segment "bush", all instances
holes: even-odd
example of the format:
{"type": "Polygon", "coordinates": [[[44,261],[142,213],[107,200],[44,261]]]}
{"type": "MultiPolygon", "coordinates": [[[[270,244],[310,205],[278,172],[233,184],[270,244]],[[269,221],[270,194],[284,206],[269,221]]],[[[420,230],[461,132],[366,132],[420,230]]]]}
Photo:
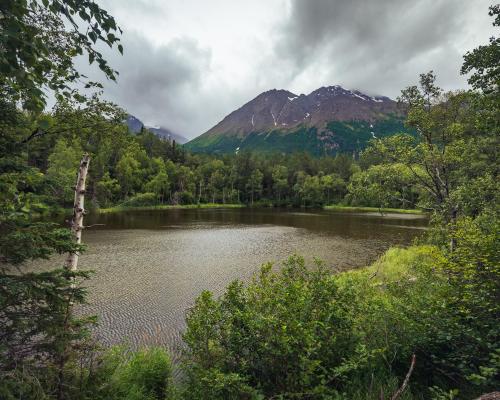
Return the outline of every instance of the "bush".
{"type": "Polygon", "coordinates": [[[223,372],[216,368],[201,368],[194,366],[189,372],[191,377],[189,384],[185,386],[181,397],[186,400],[213,399],[238,400],[263,400],[264,398],[257,390],[250,387],[244,378],[236,373],[223,372]]]}
{"type": "Polygon", "coordinates": [[[499,331],[495,316],[499,310],[494,298],[498,292],[498,272],[494,230],[478,234],[478,227],[459,224],[456,233],[463,246],[450,255],[433,246],[416,246],[406,249],[392,248],[371,267],[334,275],[326,271],[318,261],[312,269],[305,268],[304,258],[294,256],[286,261],[279,272],[274,272],[272,264],[266,264],[248,286],[233,281],[221,298],[215,299],[210,292],[203,292],[187,315],[187,330],[184,337],[188,350],[184,366],[189,387],[194,388],[192,393],[217,393],[214,398],[256,398],[260,396],[282,398],[379,399],[381,391],[390,397],[401,384],[408,370],[412,354],[416,355],[416,364],[403,399],[419,399],[442,398],[443,393],[454,398],[467,399],[498,387],[499,354],[497,350],[499,331]]]}
{"type": "Polygon", "coordinates": [[[192,193],[188,191],[184,191],[179,193],[179,200],[180,204],[186,205],[187,204],[194,204],[195,202],[194,197],[192,193]]]}
{"type": "Polygon", "coordinates": [[[482,235],[472,229],[465,231],[460,222],[457,227],[457,243],[461,243],[452,254],[444,253],[434,246],[418,246],[407,249],[390,249],[381,259],[368,269],[340,274],[337,280],[340,288],[358,292],[353,318],[357,321],[357,327],[365,336],[364,342],[369,350],[380,349],[379,360],[375,359],[371,367],[373,371],[384,371],[384,364],[402,378],[412,353],[416,354],[417,362],[412,378],[412,390],[429,398],[440,390],[446,393],[457,390],[459,398],[468,399],[498,387],[499,354],[497,350],[499,331],[496,319],[498,305],[494,298],[498,293],[498,267],[492,251],[494,235],[483,230],[482,235]],[[475,247],[470,243],[473,238],[477,239],[475,247]]]}
{"type": "Polygon", "coordinates": [[[122,203],[120,206],[127,207],[150,206],[157,205],[158,203],[158,197],[153,193],[145,192],[147,193],[141,193],[134,196],[122,203]]]}
{"type": "Polygon", "coordinates": [[[153,348],[143,349],[136,352],[128,352],[122,347],[114,347],[105,353],[97,370],[89,376],[88,386],[94,387],[90,392],[92,399],[121,400],[162,400],[172,398],[173,393],[172,372],[172,366],[168,354],[162,348],[153,348]]]}
{"type": "Polygon", "coordinates": [[[234,374],[265,396],[293,396],[299,393],[317,396],[333,395],[356,371],[365,365],[371,354],[361,343],[346,305],[352,301],[348,293],[339,291],[333,276],[319,263],[311,270],[306,269],[303,257],[293,256],[286,261],[280,273],[273,272],[271,264],[266,264],[258,275],[246,289],[240,282],[233,282],[222,297],[216,301],[209,292],[204,292],[197,300],[187,319],[187,329],[184,338],[189,350],[186,366],[191,385],[199,385],[207,378],[198,372],[216,368],[225,379],[234,374]]]}

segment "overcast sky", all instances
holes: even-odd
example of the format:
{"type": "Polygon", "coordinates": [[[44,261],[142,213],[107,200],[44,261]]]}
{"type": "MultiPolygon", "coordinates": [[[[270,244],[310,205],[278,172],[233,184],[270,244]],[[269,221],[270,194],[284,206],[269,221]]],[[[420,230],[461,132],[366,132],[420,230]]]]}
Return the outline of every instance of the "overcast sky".
{"type": "MultiPolygon", "coordinates": [[[[433,69],[438,76],[438,83],[446,89],[465,88],[465,79],[458,74],[465,51],[487,42],[494,33],[490,18],[487,14],[491,0],[195,0],[98,0],[116,19],[123,30],[124,55],[106,52],[110,65],[119,71],[118,83],[105,82],[105,98],[112,100],[149,125],[161,125],[189,138],[202,134],[229,113],[262,92],[273,88],[287,89],[297,94],[310,92],[318,87],[339,84],[347,88],[395,98],[403,87],[416,83],[418,74],[433,69]]],[[[97,71],[89,71],[91,78],[98,77],[97,71]]]]}

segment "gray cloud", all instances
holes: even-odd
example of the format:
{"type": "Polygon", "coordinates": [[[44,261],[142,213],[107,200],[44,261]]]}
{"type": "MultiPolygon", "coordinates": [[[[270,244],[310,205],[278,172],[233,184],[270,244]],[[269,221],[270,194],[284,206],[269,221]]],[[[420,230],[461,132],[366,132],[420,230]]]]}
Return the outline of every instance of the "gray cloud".
{"type": "MultiPolygon", "coordinates": [[[[118,83],[105,82],[104,97],[115,102],[150,125],[161,125],[188,137],[193,137],[206,131],[226,115],[263,91],[273,88],[284,88],[298,93],[311,91],[320,86],[339,84],[371,94],[380,94],[395,97],[402,88],[416,82],[418,74],[433,69],[438,75],[439,84],[447,89],[463,88],[466,80],[458,74],[464,52],[486,41],[493,31],[486,11],[490,0],[368,0],[263,0],[265,4],[258,3],[240,5],[231,0],[220,0],[206,4],[191,0],[165,2],[158,0],[103,0],[104,5],[116,17],[123,29],[124,56],[106,50],[110,65],[120,72],[118,83]]],[[[93,72],[90,77],[97,78],[97,73],[93,72]]]]}
{"type": "Polygon", "coordinates": [[[159,124],[174,129],[181,134],[186,131],[191,133],[191,125],[199,123],[192,111],[200,106],[196,101],[196,95],[203,81],[204,76],[210,73],[210,50],[201,48],[194,39],[187,38],[178,38],[171,40],[168,44],[155,47],[144,37],[133,32],[123,34],[122,41],[124,48],[124,55],[120,56],[117,52],[106,51],[106,56],[111,66],[119,72],[117,83],[109,81],[104,83],[104,97],[115,102],[148,124],[153,125],[159,124]]]}
{"type": "MultiPolygon", "coordinates": [[[[397,95],[402,88],[416,81],[418,74],[433,69],[438,75],[440,84],[449,89],[464,86],[464,78],[458,75],[464,49],[457,46],[468,33],[468,21],[472,15],[479,13],[487,15],[488,1],[471,2],[466,0],[390,0],[368,1],[342,0],[292,0],[289,17],[278,30],[279,36],[275,46],[276,53],[288,68],[292,80],[300,82],[306,79],[310,81],[319,74],[325,80],[369,92],[393,96],[397,95]]],[[[474,28],[489,30],[488,25],[474,28]]]]}

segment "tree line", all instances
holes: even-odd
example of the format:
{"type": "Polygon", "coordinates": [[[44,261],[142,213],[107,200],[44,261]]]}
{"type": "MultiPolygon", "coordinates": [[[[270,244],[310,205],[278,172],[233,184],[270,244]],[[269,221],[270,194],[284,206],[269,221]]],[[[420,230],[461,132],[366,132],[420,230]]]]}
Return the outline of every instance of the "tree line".
{"type": "MultiPolygon", "coordinates": [[[[88,196],[93,207],[171,205],[214,203],[222,204],[233,203],[256,205],[317,207],[332,204],[413,209],[418,207],[433,210],[436,198],[442,208],[474,207],[472,203],[462,204],[467,199],[450,199],[450,193],[458,187],[476,185],[466,190],[484,190],[491,192],[494,187],[496,136],[492,134],[472,135],[475,114],[480,100],[477,93],[469,92],[444,93],[435,83],[435,75],[431,72],[421,76],[420,88],[412,87],[402,93],[399,103],[408,110],[407,127],[422,133],[417,137],[404,133],[381,139],[373,139],[367,149],[356,157],[346,154],[316,158],[306,153],[282,154],[261,154],[246,152],[229,155],[190,154],[173,141],[162,139],[145,129],[136,134],[129,132],[123,121],[126,114],[114,105],[95,99],[82,108],[66,100],[59,103],[52,113],[39,116],[48,126],[45,134],[27,147],[28,165],[44,175],[40,183],[46,196],[55,207],[68,207],[72,201],[72,189],[75,171],[82,153],[87,151],[93,158],[93,167],[90,172],[88,196]],[[466,167],[475,162],[474,170],[466,167]]],[[[18,118],[29,118],[21,113],[18,118]]]]}
{"type": "MultiPolygon", "coordinates": [[[[161,138],[145,129],[136,134],[130,132],[123,122],[125,113],[114,105],[94,99],[83,108],[65,100],[59,103],[52,113],[40,116],[48,127],[44,135],[28,145],[27,152],[28,164],[43,176],[40,189],[54,208],[71,206],[75,170],[82,153],[87,151],[93,158],[93,167],[90,172],[88,196],[92,207],[174,205],[214,203],[221,204],[235,203],[253,205],[318,207],[333,204],[402,208],[416,208],[425,197],[409,167],[398,161],[393,162],[375,154],[373,146],[355,158],[350,153],[317,158],[307,153],[278,154],[262,154],[247,152],[229,155],[191,154],[173,141],[161,138]]],[[[18,118],[29,118],[21,113],[18,118]]]]}

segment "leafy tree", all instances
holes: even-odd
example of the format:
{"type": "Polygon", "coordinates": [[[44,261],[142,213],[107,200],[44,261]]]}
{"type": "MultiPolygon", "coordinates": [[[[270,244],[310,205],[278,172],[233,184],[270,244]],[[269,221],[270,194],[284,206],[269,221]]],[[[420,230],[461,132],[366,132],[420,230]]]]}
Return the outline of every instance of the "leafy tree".
{"type": "Polygon", "coordinates": [[[195,198],[194,195],[196,188],[195,175],[193,171],[187,166],[181,165],[180,167],[176,168],[175,172],[176,188],[177,190],[174,194],[173,199],[173,203],[176,204],[180,203],[183,204],[189,204],[193,203],[195,198]]]}
{"type": "Polygon", "coordinates": [[[288,187],[288,171],[287,167],[280,165],[276,165],[273,170],[272,175],[274,188],[277,193],[278,197],[278,204],[281,204],[281,195],[288,187]]]}
{"type": "MultiPolygon", "coordinates": [[[[493,390],[498,386],[498,378],[500,370],[500,353],[496,345],[500,338],[500,330],[497,323],[500,308],[498,301],[500,294],[500,264],[498,232],[499,228],[498,215],[487,209],[481,216],[475,219],[468,217],[460,218],[455,228],[451,233],[456,244],[452,252],[448,253],[442,267],[454,289],[449,312],[454,312],[454,322],[460,324],[461,330],[453,333],[456,339],[454,351],[441,361],[448,363],[450,369],[453,364],[456,374],[478,388],[493,390]]],[[[453,332],[453,324],[450,322],[446,329],[453,332]]]]}
{"type": "MultiPolygon", "coordinates": [[[[86,328],[92,319],[78,318],[69,313],[70,305],[83,302],[86,292],[77,284],[89,275],[82,272],[72,272],[58,268],[47,272],[27,273],[24,268],[26,263],[49,258],[52,254],[72,253],[83,249],[76,245],[69,230],[61,228],[58,224],[34,220],[33,213],[43,214],[48,208],[43,195],[43,174],[36,168],[26,165],[26,151],[20,151],[18,139],[24,137],[30,125],[26,115],[16,110],[14,106],[2,100],[0,108],[3,114],[0,139],[2,143],[0,153],[0,320],[3,328],[0,334],[0,398],[20,398],[37,394],[42,396],[57,392],[60,399],[66,393],[65,386],[71,384],[71,377],[67,376],[67,364],[78,356],[76,348],[83,349],[88,332],[86,328]]],[[[61,141],[60,148],[65,153],[66,146],[61,141]]]]}
{"type": "MultiPolygon", "coordinates": [[[[431,72],[420,76],[421,89],[414,86],[404,90],[400,99],[408,108],[407,124],[417,130],[418,140],[408,135],[398,135],[373,142],[378,152],[390,162],[402,163],[411,171],[417,184],[426,194],[422,199],[422,206],[433,209],[447,221],[454,221],[462,207],[451,194],[471,176],[469,166],[475,156],[480,156],[486,142],[483,138],[492,134],[478,131],[474,123],[475,110],[471,105],[476,95],[468,92],[444,94],[435,84],[435,75],[431,72]]],[[[482,174],[477,169],[474,174],[482,174]]]]}
{"type": "Polygon", "coordinates": [[[116,165],[116,173],[125,197],[133,193],[140,187],[142,179],[143,173],[141,166],[140,158],[146,157],[143,150],[135,144],[126,148],[116,165]]]}
{"type": "Polygon", "coordinates": [[[299,171],[296,173],[295,182],[296,182],[293,187],[293,189],[303,206],[305,206],[305,184],[306,180],[309,175],[307,174],[303,171],[299,171]]]}
{"type": "Polygon", "coordinates": [[[96,186],[96,195],[100,205],[105,207],[111,205],[113,201],[120,192],[121,188],[119,184],[117,179],[111,178],[109,172],[106,172],[102,178],[98,182],[96,186]]]}
{"type": "Polygon", "coordinates": [[[331,168],[333,172],[337,173],[343,180],[347,182],[350,178],[353,172],[353,168],[355,168],[353,159],[346,154],[337,154],[333,160],[331,168]]]}
{"type": "Polygon", "coordinates": [[[169,190],[170,184],[169,178],[166,171],[165,164],[161,158],[158,158],[153,161],[157,164],[156,170],[157,169],[156,173],[145,186],[146,190],[155,193],[161,204],[164,202],[165,197],[169,190]]]}
{"type": "MultiPolygon", "coordinates": [[[[70,86],[85,79],[74,66],[73,57],[87,53],[90,62],[96,61],[107,77],[114,79],[115,73],[94,46],[99,41],[112,46],[119,41],[115,34],[118,29],[113,18],[93,2],[47,0],[7,1],[0,3],[0,114],[0,185],[1,189],[0,204],[0,320],[3,328],[0,337],[0,398],[67,398],[74,381],[74,375],[68,366],[78,357],[77,350],[83,350],[87,332],[86,325],[93,320],[78,318],[71,313],[72,305],[84,302],[85,292],[78,284],[87,274],[58,268],[44,273],[26,273],[23,267],[25,263],[48,258],[55,253],[73,253],[83,249],[75,244],[69,231],[55,224],[35,220],[33,214],[43,214],[51,203],[58,201],[52,194],[41,196],[43,184],[42,173],[37,167],[44,168],[48,165],[38,164],[39,157],[49,164],[47,174],[65,189],[75,153],[80,150],[76,141],[68,148],[69,142],[63,143],[65,129],[49,129],[54,122],[52,117],[38,113],[45,106],[45,93],[52,90],[58,99],[74,97],[78,102],[85,99],[70,86]],[[45,143],[44,152],[38,152],[36,138],[45,143]],[[36,113],[22,113],[17,110],[18,105],[36,113]]],[[[86,87],[100,87],[95,83],[86,81],[86,87]]]]}
{"type": "Polygon", "coordinates": [[[64,206],[72,203],[74,196],[74,187],[76,179],[76,172],[83,152],[79,144],[70,144],[64,139],[60,139],[56,144],[53,151],[48,158],[48,168],[46,173],[47,183],[54,197],[60,200],[64,206]]]}
{"type": "Polygon", "coordinates": [[[414,206],[415,202],[415,195],[412,189],[415,182],[412,173],[409,168],[402,164],[395,163],[393,164],[384,164],[371,166],[366,171],[362,171],[354,174],[348,187],[349,193],[349,198],[352,204],[375,206],[381,208],[387,207],[404,208],[410,208],[414,206]]]}
{"type": "MultiPolygon", "coordinates": [[[[491,37],[488,45],[482,45],[475,49],[465,54],[464,59],[464,63],[461,69],[462,74],[472,73],[468,81],[471,86],[475,89],[480,89],[486,94],[496,94],[498,102],[498,97],[500,82],[500,37],[491,37]]],[[[489,15],[495,18],[492,26],[500,26],[500,5],[497,4],[490,7],[489,11],[489,15]]]]}
{"type": "Polygon", "coordinates": [[[326,192],[326,201],[328,205],[330,202],[332,191],[337,199],[341,199],[345,193],[346,185],[345,183],[339,175],[334,173],[335,174],[325,175],[320,177],[320,184],[324,192],[326,192]]]}
{"type": "Polygon", "coordinates": [[[212,173],[210,177],[209,186],[212,192],[212,203],[215,203],[218,196],[218,194],[222,192],[223,203],[225,203],[225,191],[226,175],[222,169],[218,169],[212,173]]]}
{"type": "Polygon", "coordinates": [[[307,176],[304,182],[303,191],[303,195],[304,201],[308,202],[312,205],[319,204],[323,204],[323,193],[320,178],[319,176],[307,176]]]}
{"type": "Polygon", "coordinates": [[[262,191],[262,182],[263,176],[262,172],[258,169],[254,169],[256,170],[253,170],[248,180],[247,187],[250,193],[251,202],[252,206],[254,202],[254,198],[255,194],[260,194],[262,191]]]}
{"type": "MultiPolygon", "coordinates": [[[[55,92],[57,96],[74,96],[81,101],[83,97],[71,88],[71,84],[86,79],[74,66],[73,57],[86,54],[90,63],[96,62],[107,78],[115,79],[116,72],[108,66],[107,62],[95,46],[100,42],[111,47],[117,45],[119,52],[123,51],[116,33],[121,32],[112,16],[95,3],[70,0],[46,0],[42,1],[28,0],[19,1],[7,0],[0,5],[0,46],[2,53],[0,60],[0,85],[11,101],[22,101],[25,108],[32,110],[41,110],[45,104],[44,90],[48,89],[55,92]]],[[[101,87],[96,82],[86,81],[87,87],[101,87]]]]}

